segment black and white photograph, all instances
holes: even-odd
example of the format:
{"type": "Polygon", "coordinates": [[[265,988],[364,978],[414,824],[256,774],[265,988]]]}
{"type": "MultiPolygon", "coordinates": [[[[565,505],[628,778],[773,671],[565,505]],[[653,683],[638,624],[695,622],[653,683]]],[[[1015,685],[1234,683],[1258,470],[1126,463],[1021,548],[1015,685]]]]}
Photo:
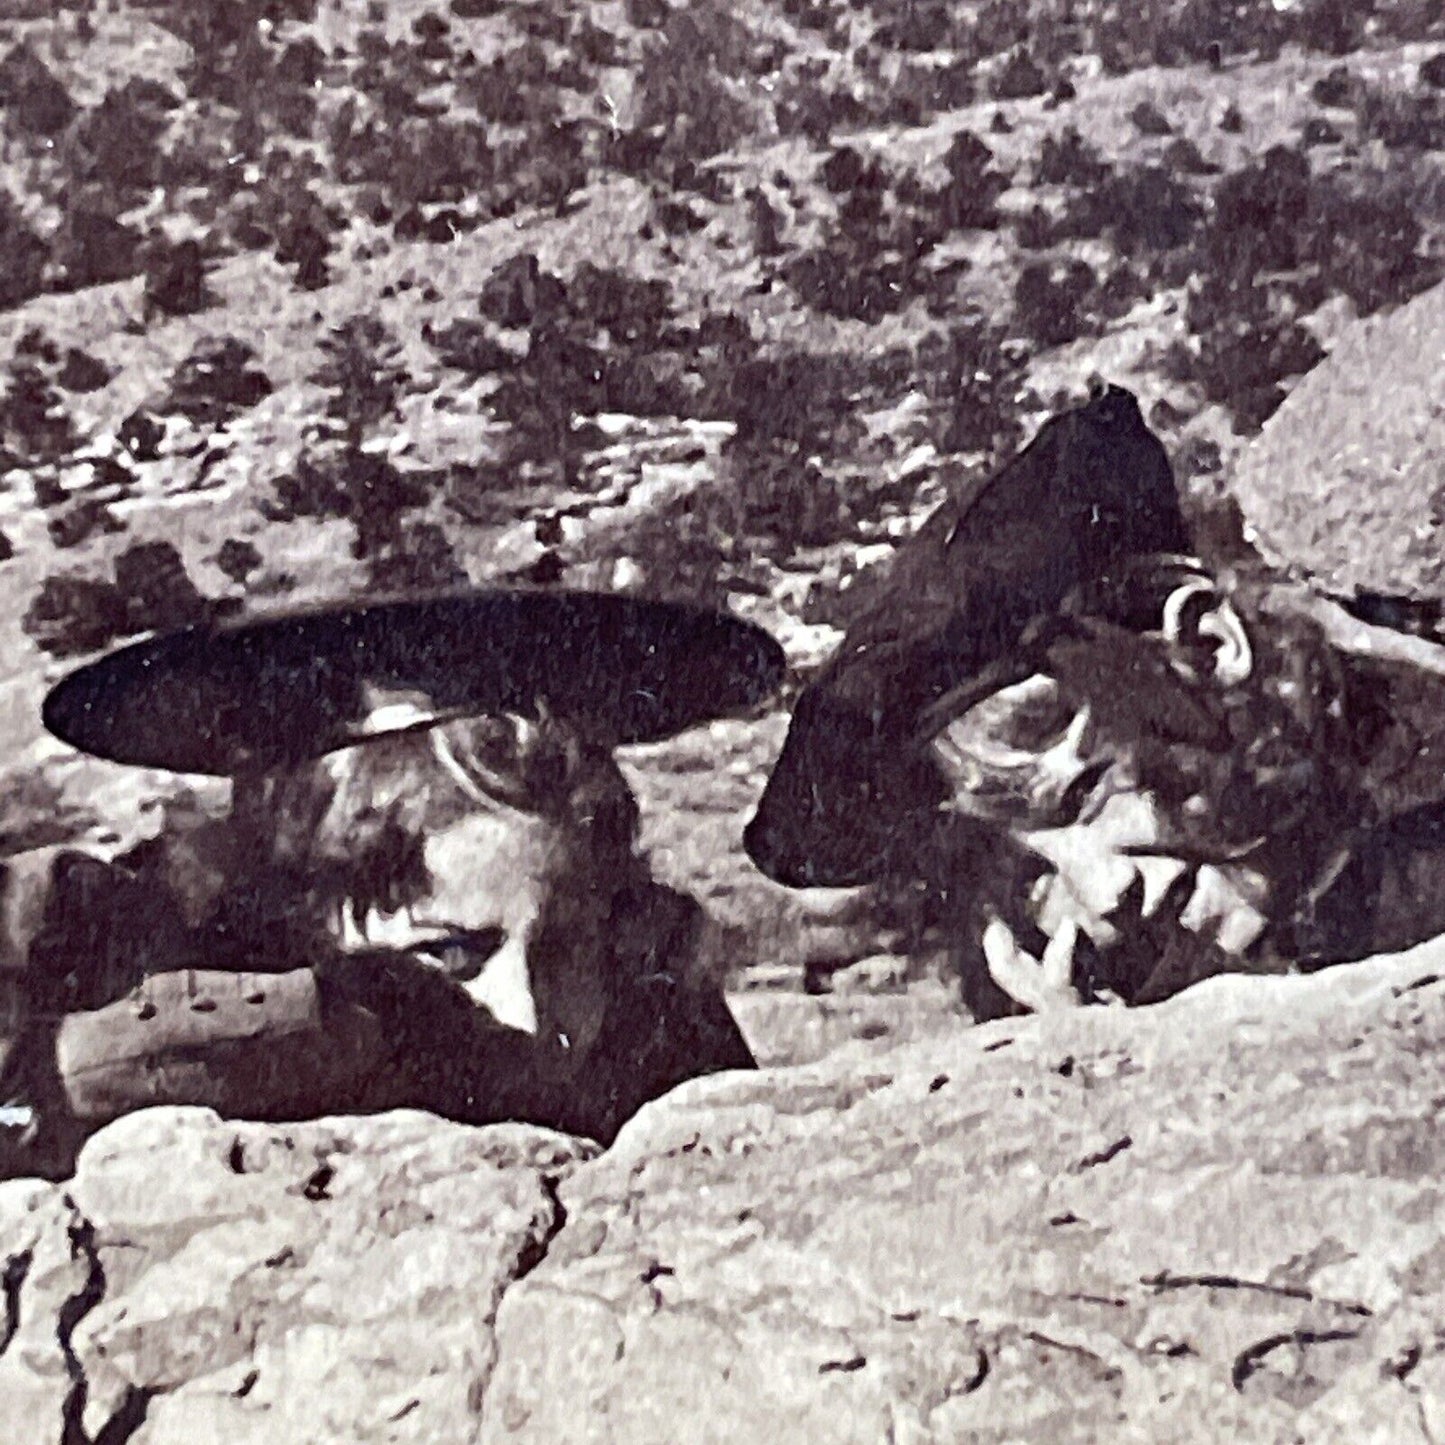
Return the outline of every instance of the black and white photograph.
{"type": "Polygon", "coordinates": [[[0,0],[0,1441],[38,1445],[1445,1445],[1445,0],[0,0]]]}

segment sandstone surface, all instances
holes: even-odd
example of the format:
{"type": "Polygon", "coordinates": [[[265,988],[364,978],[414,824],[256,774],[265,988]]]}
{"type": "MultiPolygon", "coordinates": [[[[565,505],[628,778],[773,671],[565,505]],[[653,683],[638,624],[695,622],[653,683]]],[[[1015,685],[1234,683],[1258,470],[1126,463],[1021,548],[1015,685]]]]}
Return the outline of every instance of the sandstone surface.
{"type": "Polygon", "coordinates": [[[1151,1010],[1095,1009],[856,1041],[813,1063],[696,1081],[641,1111],[604,1156],[540,1130],[459,1128],[415,1113],[279,1127],[229,1123],[198,1109],[132,1115],[93,1138],[69,1184],[0,1186],[4,1313],[0,1320],[0,1435],[11,1440],[181,1445],[182,1441],[738,1442],[1293,1441],[1428,1445],[1445,1437],[1445,1068],[1445,942],[1307,978],[1217,978],[1151,1010]]]}
{"type": "Polygon", "coordinates": [[[1445,285],[1438,285],[1399,308],[1345,329],[1329,357],[1303,378],[1239,459],[1232,485],[1259,548],[1273,562],[1299,568],[1342,594],[1359,588],[1388,594],[1437,599],[1445,595],[1445,312],[1445,285]]]}

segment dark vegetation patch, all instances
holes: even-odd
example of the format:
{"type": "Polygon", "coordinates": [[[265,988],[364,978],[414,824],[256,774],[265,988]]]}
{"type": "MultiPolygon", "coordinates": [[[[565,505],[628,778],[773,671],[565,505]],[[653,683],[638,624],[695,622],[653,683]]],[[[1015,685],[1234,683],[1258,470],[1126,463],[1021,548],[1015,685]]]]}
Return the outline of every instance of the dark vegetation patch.
{"type": "MultiPolygon", "coordinates": [[[[1309,317],[1335,297],[1367,314],[1415,295],[1439,275],[1445,52],[1427,53],[1411,84],[1372,82],[1369,49],[1439,39],[1439,8],[1421,0],[1360,6],[1341,0],[1175,0],[1143,7],[931,0],[776,0],[758,14],[713,0],[635,0],[601,10],[484,0],[442,0],[397,28],[374,6],[344,47],[319,37],[314,0],[148,0],[143,13],[189,47],[178,73],[118,80],[99,93],[75,83],[81,50],[27,39],[0,52],[4,137],[12,163],[0,200],[0,307],[55,291],[117,282],[134,330],[207,321],[219,268],[239,251],[274,257],[299,293],[350,284],[350,257],[406,245],[425,255],[498,220],[516,223],[521,251],[478,280],[476,304],[395,335],[366,314],[337,329],[311,379],[324,395],[297,462],[262,486],[266,518],[343,518],[377,586],[455,580],[461,571],[447,527],[515,521],[538,491],[596,489],[601,413],[728,422],[736,428],[710,483],[618,542],[676,591],[709,596],[768,585],[767,571],[842,543],[876,539],[915,503],[920,476],[889,470],[908,448],[930,442],[957,473],[1005,457],[1042,404],[1025,383],[1032,355],[1104,332],[1140,302],[1178,296],[1188,337],[1166,357],[1185,418],[1212,401],[1249,432],[1321,355],[1309,317]],[[1072,104],[1096,57],[1114,75],[1149,66],[1231,71],[1290,47],[1318,64],[1308,113],[1291,141],[1225,176],[1217,168],[1255,119],[1221,106],[1207,135],[1168,86],[1130,110],[1123,151],[1101,152],[1072,104]],[[477,457],[427,470],[387,450],[405,393],[434,385],[403,362],[419,339],[449,386],[475,382],[490,424],[477,457]],[[590,186],[627,177],[642,191],[636,262],[580,256],[542,266],[526,228],[589,203],[590,186]],[[941,121],[920,145],[880,145],[880,128],[919,126],[984,100],[995,124],[941,121]],[[1002,288],[985,318],[969,302],[969,269],[1002,246],[1002,288]],[[635,77],[634,105],[608,110],[609,76],[619,68],[635,77]],[[1031,132],[1046,124],[1035,157],[1022,159],[1013,126],[1031,132]],[[788,158],[760,170],[749,158],[782,140],[788,158]],[[716,266],[720,297],[696,295],[708,264],[716,266]]],[[[56,543],[75,548],[117,526],[111,502],[131,485],[124,466],[69,494],[55,476],[90,447],[85,397],[110,383],[109,365],[83,351],[22,345],[0,363],[0,463],[32,471],[56,543]]],[[[223,428],[266,397],[273,383],[239,339],[203,339],[119,431],[125,465],[166,456],[165,420],[179,416],[200,431],[223,428]]],[[[810,619],[841,616],[846,590],[828,580],[805,603],[810,619]]],[[[233,550],[219,566],[241,586],[261,570],[257,558],[233,550]]]]}
{"type": "Polygon", "coordinates": [[[169,542],[135,543],[117,557],[110,580],[77,573],[58,573],[46,579],[23,619],[24,630],[40,648],[58,659],[97,652],[118,640],[147,630],[177,628],[214,618],[225,607],[202,596],[189,576],[178,550],[169,542]]]}

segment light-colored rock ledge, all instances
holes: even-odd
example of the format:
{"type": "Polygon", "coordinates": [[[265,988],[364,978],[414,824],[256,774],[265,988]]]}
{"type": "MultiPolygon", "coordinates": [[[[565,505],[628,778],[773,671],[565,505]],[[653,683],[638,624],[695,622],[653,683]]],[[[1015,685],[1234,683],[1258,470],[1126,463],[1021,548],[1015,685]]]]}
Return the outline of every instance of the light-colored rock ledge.
{"type": "Polygon", "coordinates": [[[25,1442],[270,1445],[286,1442],[810,1442],[1332,1442],[1445,1442],[1445,1052],[1445,941],[1306,979],[1215,979],[1155,1009],[1082,1011],[968,1029],[895,1047],[851,1046],[813,1065],[697,1081],[643,1111],[602,1158],[562,1137],[520,1128],[467,1129],[411,1114],[280,1127],[222,1122],[204,1111],[159,1110],[122,1120],[91,1140],[70,1185],[0,1185],[0,1438],[25,1442]]]}

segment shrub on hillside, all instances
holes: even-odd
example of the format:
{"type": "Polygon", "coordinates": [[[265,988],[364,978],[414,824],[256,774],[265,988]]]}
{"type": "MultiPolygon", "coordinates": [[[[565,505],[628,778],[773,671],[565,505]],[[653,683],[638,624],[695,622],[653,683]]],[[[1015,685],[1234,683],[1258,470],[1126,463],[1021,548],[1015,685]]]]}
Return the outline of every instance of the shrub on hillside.
{"type": "Polygon", "coordinates": [[[75,574],[54,574],[45,579],[22,620],[22,628],[41,650],[57,658],[66,658],[100,651],[126,631],[125,607],[113,583],[75,574]]]}
{"type": "Polygon", "coordinates": [[[951,229],[990,228],[997,223],[997,199],[1009,186],[1009,178],[994,166],[995,154],[980,138],[968,131],[960,131],[955,136],[943,159],[947,180],[938,195],[940,221],[951,229]]]}
{"type": "Polygon", "coordinates": [[[671,10],[653,39],[645,46],[637,77],[638,127],[645,129],[658,124],[664,128],[664,150],[669,154],[699,159],[733,148],[755,129],[760,110],[727,84],[727,77],[746,73],[750,36],[731,10],[714,0],[671,10]]]}
{"type": "Polygon", "coordinates": [[[79,545],[95,536],[124,531],[124,523],[119,520],[104,501],[96,498],[85,498],[50,517],[47,522],[47,531],[55,547],[63,550],[79,545]]]}
{"type": "Polygon", "coordinates": [[[800,253],[784,270],[787,281],[804,304],[821,313],[843,319],[874,323],[901,310],[910,301],[914,278],[911,266],[901,259],[884,259],[876,254],[862,255],[845,241],[838,241],[800,253]]]}
{"type": "Polygon", "coordinates": [[[380,319],[365,314],[351,317],[335,328],[321,343],[322,361],[310,379],[328,392],[326,411],[348,452],[356,452],[379,424],[394,417],[408,376],[398,339],[380,319]]]}
{"type": "Polygon", "coordinates": [[[726,485],[711,490],[695,504],[707,510],[714,526],[741,544],[735,555],[740,560],[785,561],[801,548],[824,546],[856,534],[857,519],[852,512],[853,492],[845,480],[815,457],[772,447],[737,443],[729,447],[725,460],[728,475],[726,485]]]}
{"type": "Polygon", "coordinates": [[[1122,251],[1168,251],[1184,246],[1193,240],[1205,218],[1204,205],[1191,187],[1162,167],[1149,165],[1118,171],[1099,188],[1097,206],[1105,228],[1122,251]]]}
{"type": "Polygon", "coordinates": [[[1378,189],[1350,189],[1334,185],[1320,188],[1314,202],[1314,225],[1308,256],[1319,267],[1323,284],[1350,297],[1361,314],[1370,314],[1384,306],[1399,303],[1423,291],[1441,278],[1440,260],[1423,252],[1424,230],[1405,195],[1387,183],[1378,189]]]}
{"type": "Polygon", "coordinates": [[[588,181],[590,148],[568,127],[550,125],[521,139],[507,140],[496,149],[496,173],[499,181],[487,197],[492,216],[508,215],[519,207],[546,208],[563,215],[570,198],[588,181]]]}
{"type": "Polygon", "coordinates": [[[115,586],[125,600],[127,621],[133,630],[180,627],[203,621],[210,615],[211,605],[194,585],[175,546],[168,542],[135,543],[121,553],[115,560],[115,586]]]}
{"type": "Polygon", "coordinates": [[[1276,146],[1255,163],[1221,180],[1215,189],[1213,215],[1204,238],[1203,257],[1209,273],[1241,289],[1260,274],[1299,273],[1314,293],[1314,305],[1332,292],[1343,291],[1365,314],[1424,289],[1437,271],[1421,250],[1424,229],[1399,188],[1345,182],[1333,176],[1314,176],[1304,154],[1276,146]]]}
{"type": "Polygon", "coordinates": [[[878,116],[878,112],[849,89],[833,87],[790,77],[780,84],[774,93],[774,118],[779,134],[783,136],[803,135],[817,146],[825,146],[835,131],[859,128],[878,116]]]}
{"type": "Polygon", "coordinates": [[[671,7],[667,0],[626,0],[626,17],[629,24],[640,29],[657,29],[666,23],[671,11],[671,7]]]}
{"type": "Polygon", "coordinates": [[[1016,448],[1022,432],[1017,419],[1017,394],[1023,379],[1021,359],[1005,345],[1005,332],[998,325],[973,317],[955,323],[942,335],[928,338],[920,350],[918,368],[934,410],[936,445],[944,453],[980,453],[999,460],[1016,448]]]}
{"type": "Polygon", "coordinates": [[[273,479],[274,500],[261,504],[262,515],[275,522],[302,518],[350,521],[356,529],[353,555],[366,558],[396,539],[402,514],[428,503],[432,492],[429,478],[401,472],[387,457],[369,452],[304,453],[292,471],[273,479]]]}
{"type": "Polygon", "coordinates": [[[171,375],[165,397],[158,405],[161,411],[185,416],[194,426],[206,429],[218,429],[269,395],[273,389],[267,376],[255,364],[255,350],[249,345],[233,336],[203,338],[171,375]]]}
{"type": "Polygon", "coordinates": [[[287,86],[312,88],[324,76],[327,66],[326,52],[312,36],[304,35],[288,43],[276,61],[274,73],[276,80],[287,86]]]}
{"type": "Polygon", "coordinates": [[[1355,105],[1362,139],[1377,140],[1392,150],[1445,150],[1445,94],[1433,91],[1413,93],[1399,89],[1365,85],[1361,87],[1355,105]]]}
{"type": "Polygon", "coordinates": [[[1070,259],[1060,262],[1030,261],[1022,267],[1014,289],[1015,324],[1020,333],[1046,346],[1060,345],[1076,339],[1089,328],[1084,305],[1097,286],[1097,279],[1091,267],[1081,260],[1070,259]]]}
{"type": "Polygon", "coordinates": [[[61,389],[75,393],[89,393],[103,388],[110,380],[113,373],[107,365],[86,351],[71,346],[67,351],[60,369],[56,376],[56,383],[61,389]]]}
{"type": "Polygon", "coordinates": [[[228,538],[218,550],[214,558],[216,566],[230,579],[243,586],[250,576],[263,565],[264,558],[254,544],[244,539],[228,538]]]}
{"type": "Polygon", "coordinates": [[[174,242],[162,235],[152,239],[144,249],[144,304],[147,314],[158,312],[170,316],[192,315],[214,304],[216,298],[206,285],[206,256],[201,244],[194,237],[174,242]]]}
{"type": "Polygon", "coordinates": [[[178,628],[202,622],[216,615],[216,604],[204,597],[192,582],[175,547],[167,542],[135,543],[116,559],[113,581],[69,573],[47,576],[21,623],[25,631],[40,648],[56,658],[97,652],[118,640],[145,631],[178,628]]]}
{"type": "Polygon", "coordinates": [[[54,462],[70,457],[80,444],[80,438],[71,421],[63,398],[58,392],[42,359],[21,349],[12,360],[7,373],[4,392],[0,397],[0,448],[6,456],[32,464],[54,462]]]}
{"type": "Polygon", "coordinates": [[[1356,95],[1356,84],[1349,69],[1343,65],[1336,65],[1311,86],[1311,98],[1319,105],[1332,108],[1343,108],[1351,105],[1356,95]]]}
{"type": "Polygon", "coordinates": [[[50,241],[50,257],[54,282],[61,289],[72,290],[124,280],[139,274],[142,269],[142,242],[138,234],[122,221],[93,192],[75,198],[63,213],[59,226],[50,241]]]}
{"type": "Polygon", "coordinates": [[[1303,0],[1286,13],[1288,37],[1305,48],[1320,51],[1333,56],[1343,56],[1359,48],[1363,43],[1373,4],[1363,4],[1358,0],[1303,0]]]}
{"type": "Polygon", "coordinates": [[[585,259],[578,266],[566,288],[567,300],[573,316],[595,327],[607,330],[616,343],[636,344],[654,341],[671,316],[671,291],[666,281],[653,278],[640,278],[612,268],[599,267],[585,259]]]}
{"type": "Polygon", "coordinates": [[[567,288],[559,277],[542,269],[535,253],[528,252],[517,254],[496,268],[482,285],[478,297],[478,309],[483,316],[504,327],[519,328],[561,313],[567,304],[567,288]]]}
{"type": "Polygon", "coordinates": [[[857,361],[847,356],[789,352],[773,357],[757,357],[740,361],[730,372],[726,413],[735,419],[737,440],[742,443],[785,443],[822,452],[857,439],[862,430],[856,414],[860,380],[857,361]]]}
{"type": "Polygon", "coordinates": [[[1186,136],[1178,136],[1171,140],[1159,154],[1159,161],[1166,171],[1177,176],[1210,176],[1219,174],[1221,167],[1206,158],[1195,141],[1186,136]]]}
{"type": "Polygon", "coordinates": [[[160,448],[165,439],[166,431],[165,424],[145,409],[137,408],[125,417],[117,431],[117,440],[129,456],[139,463],[159,460],[160,448]]]}
{"type": "Polygon", "coordinates": [[[71,121],[77,107],[68,91],[27,41],[21,41],[0,60],[0,107],[4,112],[8,123],[21,133],[39,137],[53,137],[59,135],[71,121]]]}
{"type": "Polygon", "coordinates": [[[1012,100],[1041,95],[1048,91],[1050,83],[1048,76],[1026,47],[1021,46],[1012,53],[994,76],[990,92],[996,100],[1012,100]]]}
{"type": "Polygon", "coordinates": [[[0,255],[4,255],[4,264],[0,266],[0,307],[7,308],[20,305],[41,291],[49,255],[49,248],[24,217],[18,205],[8,191],[0,189],[0,255]]]}
{"type": "Polygon", "coordinates": [[[1085,140],[1075,126],[1068,126],[1056,134],[1046,135],[1042,140],[1036,170],[1037,180],[1042,183],[1086,188],[1101,184],[1110,173],[1110,167],[1092,144],[1085,140]]]}
{"type": "Polygon", "coordinates": [[[60,162],[70,184],[91,187],[103,201],[103,208],[116,215],[140,203],[162,180],[166,162],[162,142],[170,123],[169,111],[175,107],[175,98],[163,88],[134,80],[107,92],[98,104],[80,113],[60,146],[60,162]]]}
{"type": "Polygon", "coordinates": [[[338,178],[349,184],[375,183],[396,211],[427,203],[457,202],[494,182],[495,162],[482,121],[461,118],[407,117],[393,124],[368,114],[351,98],[341,106],[328,124],[329,147],[338,178]]]}
{"type": "Polygon", "coordinates": [[[1171,370],[1176,378],[1198,385],[1207,399],[1228,408],[1240,432],[1253,433],[1284,400],[1283,381],[1312,369],[1325,355],[1317,340],[1297,321],[1287,289],[1218,274],[1207,278],[1190,293],[1185,318],[1194,339],[1192,348],[1172,356],[1171,370]]]}
{"type": "Polygon", "coordinates": [[[376,547],[368,558],[368,587],[376,593],[397,593],[434,590],[465,586],[469,578],[443,528],[434,522],[405,519],[394,536],[376,547]]]}
{"type": "Polygon", "coordinates": [[[433,348],[442,364],[460,371],[471,378],[506,370],[516,362],[516,354],[497,340],[494,327],[484,320],[461,316],[440,329],[424,330],[423,339],[433,348]]]}
{"type": "Polygon", "coordinates": [[[908,4],[880,25],[873,33],[872,43],[884,49],[908,51],[932,51],[941,49],[956,41],[956,9],[945,0],[919,0],[919,3],[908,4]]]}

